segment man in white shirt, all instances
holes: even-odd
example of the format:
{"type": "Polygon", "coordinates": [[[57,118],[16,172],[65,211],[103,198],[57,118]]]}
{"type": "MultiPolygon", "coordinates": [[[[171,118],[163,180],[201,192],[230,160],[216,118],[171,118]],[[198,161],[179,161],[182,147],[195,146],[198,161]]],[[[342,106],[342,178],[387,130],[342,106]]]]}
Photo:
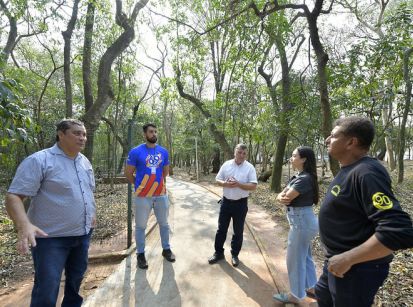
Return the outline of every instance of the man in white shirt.
{"type": "Polygon", "coordinates": [[[248,200],[249,192],[255,190],[257,185],[257,178],[254,166],[246,160],[248,154],[246,145],[242,144],[238,144],[235,148],[234,153],[234,158],[225,162],[221,167],[216,177],[217,184],[223,187],[223,197],[220,201],[221,205],[218,222],[218,229],[215,238],[215,253],[208,260],[211,265],[224,258],[224,250],[223,246],[225,242],[229,225],[232,217],[234,233],[231,242],[232,265],[235,267],[239,265],[238,255],[241,249],[243,240],[243,233],[245,220],[248,209],[248,200]]]}

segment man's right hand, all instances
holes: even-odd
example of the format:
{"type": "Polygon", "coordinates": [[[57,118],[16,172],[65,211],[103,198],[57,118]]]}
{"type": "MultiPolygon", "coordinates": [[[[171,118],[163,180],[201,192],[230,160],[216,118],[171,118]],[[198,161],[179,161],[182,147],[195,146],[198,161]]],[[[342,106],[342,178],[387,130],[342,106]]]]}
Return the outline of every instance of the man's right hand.
{"type": "Polygon", "coordinates": [[[229,177],[224,183],[223,185],[224,187],[233,188],[237,186],[238,185],[238,181],[233,177],[229,177]]]}
{"type": "Polygon", "coordinates": [[[30,223],[27,223],[18,230],[18,236],[17,249],[20,254],[25,254],[29,252],[29,247],[35,247],[36,245],[36,236],[41,237],[46,237],[49,235],[48,234],[44,232],[44,231],[30,223]]]}

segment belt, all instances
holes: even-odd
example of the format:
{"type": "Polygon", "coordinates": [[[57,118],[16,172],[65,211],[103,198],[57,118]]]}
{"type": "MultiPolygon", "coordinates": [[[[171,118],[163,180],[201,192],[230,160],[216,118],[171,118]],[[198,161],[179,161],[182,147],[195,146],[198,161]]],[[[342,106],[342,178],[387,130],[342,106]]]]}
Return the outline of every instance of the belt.
{"type": "Polygon", "coordinates": [[[246,200],[248,197],[237,199],[238,200],[229,199],[225,197],[222,197],[228,202],[238,202],[246,200]]]}

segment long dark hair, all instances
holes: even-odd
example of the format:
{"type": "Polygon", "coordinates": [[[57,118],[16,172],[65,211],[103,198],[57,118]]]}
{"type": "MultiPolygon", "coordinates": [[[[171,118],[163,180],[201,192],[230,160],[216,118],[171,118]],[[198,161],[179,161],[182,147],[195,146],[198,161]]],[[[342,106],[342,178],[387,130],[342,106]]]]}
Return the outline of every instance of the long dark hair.
{"type": "Polygon", "coordinates": [[[317,169],[316,160],[314,152],[311,147],[303,146],[301,146],[297,148],[300,158],[306,158],[306,162],[305,160],[303,167],[303,170],[311,175],[313,180],[312,179],[313,192],[314,196],[313,197],[313,203],[316,204],[319,202],[319,189],[318,184],[317,169]]]}

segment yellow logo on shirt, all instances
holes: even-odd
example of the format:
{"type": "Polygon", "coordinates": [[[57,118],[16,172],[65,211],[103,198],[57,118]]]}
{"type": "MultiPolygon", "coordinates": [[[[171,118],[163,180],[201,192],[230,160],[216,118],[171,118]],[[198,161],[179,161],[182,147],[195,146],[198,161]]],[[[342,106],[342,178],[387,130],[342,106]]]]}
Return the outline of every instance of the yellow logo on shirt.
{"type": "Polygon", "coordinates": [[[332,194],[337,197],[341,190],[341,189],[339,185],[334,185],[336,186],[333,186],[331,190],[331,194],[332,194]]]}
{"type": "Polygon", "coordinates": [[[378,192],[374,194],[373,193],[372,199],[374,207],[375,207],[380,210],[385,210],[389,209],[393,207],[393,203],[387,195],[386,195],[382,192],[378,192]]]}

